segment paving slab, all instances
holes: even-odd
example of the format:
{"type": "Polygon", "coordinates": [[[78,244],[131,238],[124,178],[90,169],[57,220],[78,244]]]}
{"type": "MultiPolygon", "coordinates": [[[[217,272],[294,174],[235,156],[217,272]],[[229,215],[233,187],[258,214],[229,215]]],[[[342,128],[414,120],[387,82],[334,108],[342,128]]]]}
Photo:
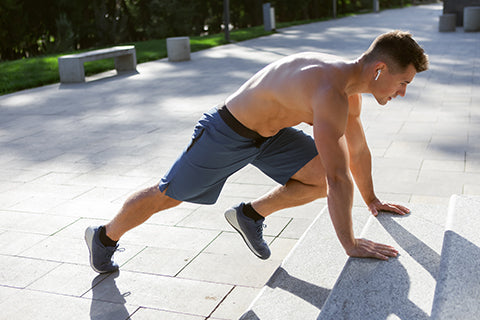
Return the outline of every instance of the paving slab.
{"type": "Polygon", "coordinates": [[[142,251],[138,252],[133,258],[129,259],[126,263],[121,265],[122,270],[165,275],[173,277],[177,275],[195,258],[199,255],[201,251],[187,250],[165,248],[149,247],[145,247],[142,251]]]}
{"type": "Polygon", "coordinates": [[[59,215],[48,215],[39,213],[29,212],[6,211],[0,210],[0,219],[2,222],[0,229],[45,235],[51,235],[68,226],[78,220],[78,218],[72,217],[66,217],[59,215]]]}
{"type": "MultiPolygon", "coordinates": [[[[2,311],[2,317],[6,319],[61,319],[65,318],[72,319],[88,319],[103,320],[116,319],[127,320],[129,315],[135,312],[139,306],[134,306],[97,301],[92,302],[86,299],[75,297],[59,295],[44,292],[24,290],[20,291],[11,289],[8,293],[8,298],[4,301],[0,303],[0,307],[2,311]]],[[[0,290],[5,290],[1,287],[0,290]]]]}
{"type": "Polygon", "coordinates": [[[111,275],[94,287],[87,293],[83,296],[96,301],[103,301],[120,304],[133,305],[140,305],[145,307],[185,313],[195,315],[208,316],[218,303],[223,300],[234,287],[230,285],[162,276],[125,271],[121,271],[111,275]]]}
{"type": "Polygon", "coordinates": [[[239,315],[243,313],[247,308],[250,303],[258,294],[260,290],[259,288],[255,288],[247,287],[236,286],[230,293],[222,303],[213,313],[211,317],[213,319],[227,319],[232,318],[232,315],[239,315]]]}
{"type": "Polygon", "coordinates": [[[33,282],[41,278],[60,265],[62,263],[56,262],[39,260],[13,256],[2,256],[0,263],[0,267],[2,271],[0,274],[0,283],[4,286],[19,288],[24,288],[33,282]]]}
{"type": "Polygon", "coordinates": [[[28,249],[40,242],[46,239],[49,236],[22,232],[8,230],[0,233],[0,242],[2,245],[0,248],[0,254],[14,256],[18,255],[28,249]]]}
{"type": "Polygon", "coordinates": [[[28,290],[46,292],[62,295],[80,297],[82,296],[107,277],[109,275],[98,275],[92,270],[90,266],[84,265],[79,265],[64,263],[49,272],[44,276],[38,279],[27,286],[28,290]]]}

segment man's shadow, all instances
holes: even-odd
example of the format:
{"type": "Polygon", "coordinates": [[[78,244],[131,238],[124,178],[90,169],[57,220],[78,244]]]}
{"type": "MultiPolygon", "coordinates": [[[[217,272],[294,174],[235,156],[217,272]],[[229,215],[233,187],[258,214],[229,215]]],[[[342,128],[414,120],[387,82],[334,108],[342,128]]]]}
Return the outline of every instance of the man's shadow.
{"type": "Polygon", "coordinates": [[[114,280],[120,275],[119,271],[118,271],[107,276],[102,274],[99,275],[92,280],[92,300],[90,310],[90,320],[126,320],[131,316],[125,306],[126,301],[125,298],[126,294],[121,294],[114,280]],[[111,302],[115,300],[115,304],[111,302]]]}
{"type": "Polygon", "coordinates": [[[289,292],[298,297],[304,300],[319,309],[322,308],[331,291],[330,289],[327,289],[308,282],[292,276],[286,270],[281,267],[279,267],[271,278],[266,285],[272,289],[279,288],[285,291],[289,292]]]}
{"type": "MultiPolygon", "coordinates": [[[[331,291],[331,290],[316,285],[290,275],[286,270],[281,267],[279,267],[272,276],[265,286],[267,286],[272,289],[279,288],[292,294],[304,300],[320,310],[323,306],[331,291]]],[[[253,310],[249,310],[243,314],[240,320],[261,320],[253,310]]],[[[295,314],[295,310],[291,310],[293,316],[295,314]]]]}

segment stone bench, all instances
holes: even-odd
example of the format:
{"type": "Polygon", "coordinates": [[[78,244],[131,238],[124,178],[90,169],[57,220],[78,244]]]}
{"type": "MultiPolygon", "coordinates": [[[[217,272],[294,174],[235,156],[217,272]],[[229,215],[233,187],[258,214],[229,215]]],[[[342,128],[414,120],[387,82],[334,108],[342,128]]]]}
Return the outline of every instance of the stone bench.
{"type": "Polygon", "coordinates": [[[136,71],[136,52],[134,46],[117,46],[111,48],[96,50],[82,53],[63,56],[58,58],[58,63],[60,79],[61,83],[69,83],[84,82],[85,80],[84,63],[86,62],[111,58],[115,58],[115,68],[117,72],[130,71],[136,71]]]}

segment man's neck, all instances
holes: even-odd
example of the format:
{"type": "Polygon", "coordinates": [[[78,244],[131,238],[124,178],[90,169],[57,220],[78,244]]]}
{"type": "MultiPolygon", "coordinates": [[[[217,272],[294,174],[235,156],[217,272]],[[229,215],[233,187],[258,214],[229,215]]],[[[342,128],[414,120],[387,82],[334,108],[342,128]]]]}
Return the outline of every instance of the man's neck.
{"type": "Polygon", "coordinates": [[[370,66],[365,63],[364,59],[360,58],[359,59],[351,63],[351,65],[348,65],[346,70],[348,78],[347,83],[345,89],[346,94],[349,96],[356,94],[365,93],[369,93],[368,76],[368,71],[370,70],[370,66]]]}

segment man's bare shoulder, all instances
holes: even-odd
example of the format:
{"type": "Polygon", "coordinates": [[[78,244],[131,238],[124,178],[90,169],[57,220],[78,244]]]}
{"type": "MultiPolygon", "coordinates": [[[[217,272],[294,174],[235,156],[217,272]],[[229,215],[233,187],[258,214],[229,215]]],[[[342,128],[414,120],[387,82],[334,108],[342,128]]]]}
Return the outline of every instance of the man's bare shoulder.
{"type": "Polygon", "coordinates": [[[346,60],[339,56],[320,52],[302,52],[294,54],[293,54],[286,57],[286,59],[294,59],[292,60],[301,59],[314,59],[319,61],[328,62],[345,61],[343,60],[346,60]]]}
{"type": "Polygon", "coordinates": [[[302,71],[312,69],[316,69],[317,71],[321,71],[326,69],[330,66],[340,63],[344,60],[340,57],[328,54],[316,52],[303,52],[287,56],[267,66],[263,71],[267,73],[274,73],[288,69],[291,71],[302,71]]]}

